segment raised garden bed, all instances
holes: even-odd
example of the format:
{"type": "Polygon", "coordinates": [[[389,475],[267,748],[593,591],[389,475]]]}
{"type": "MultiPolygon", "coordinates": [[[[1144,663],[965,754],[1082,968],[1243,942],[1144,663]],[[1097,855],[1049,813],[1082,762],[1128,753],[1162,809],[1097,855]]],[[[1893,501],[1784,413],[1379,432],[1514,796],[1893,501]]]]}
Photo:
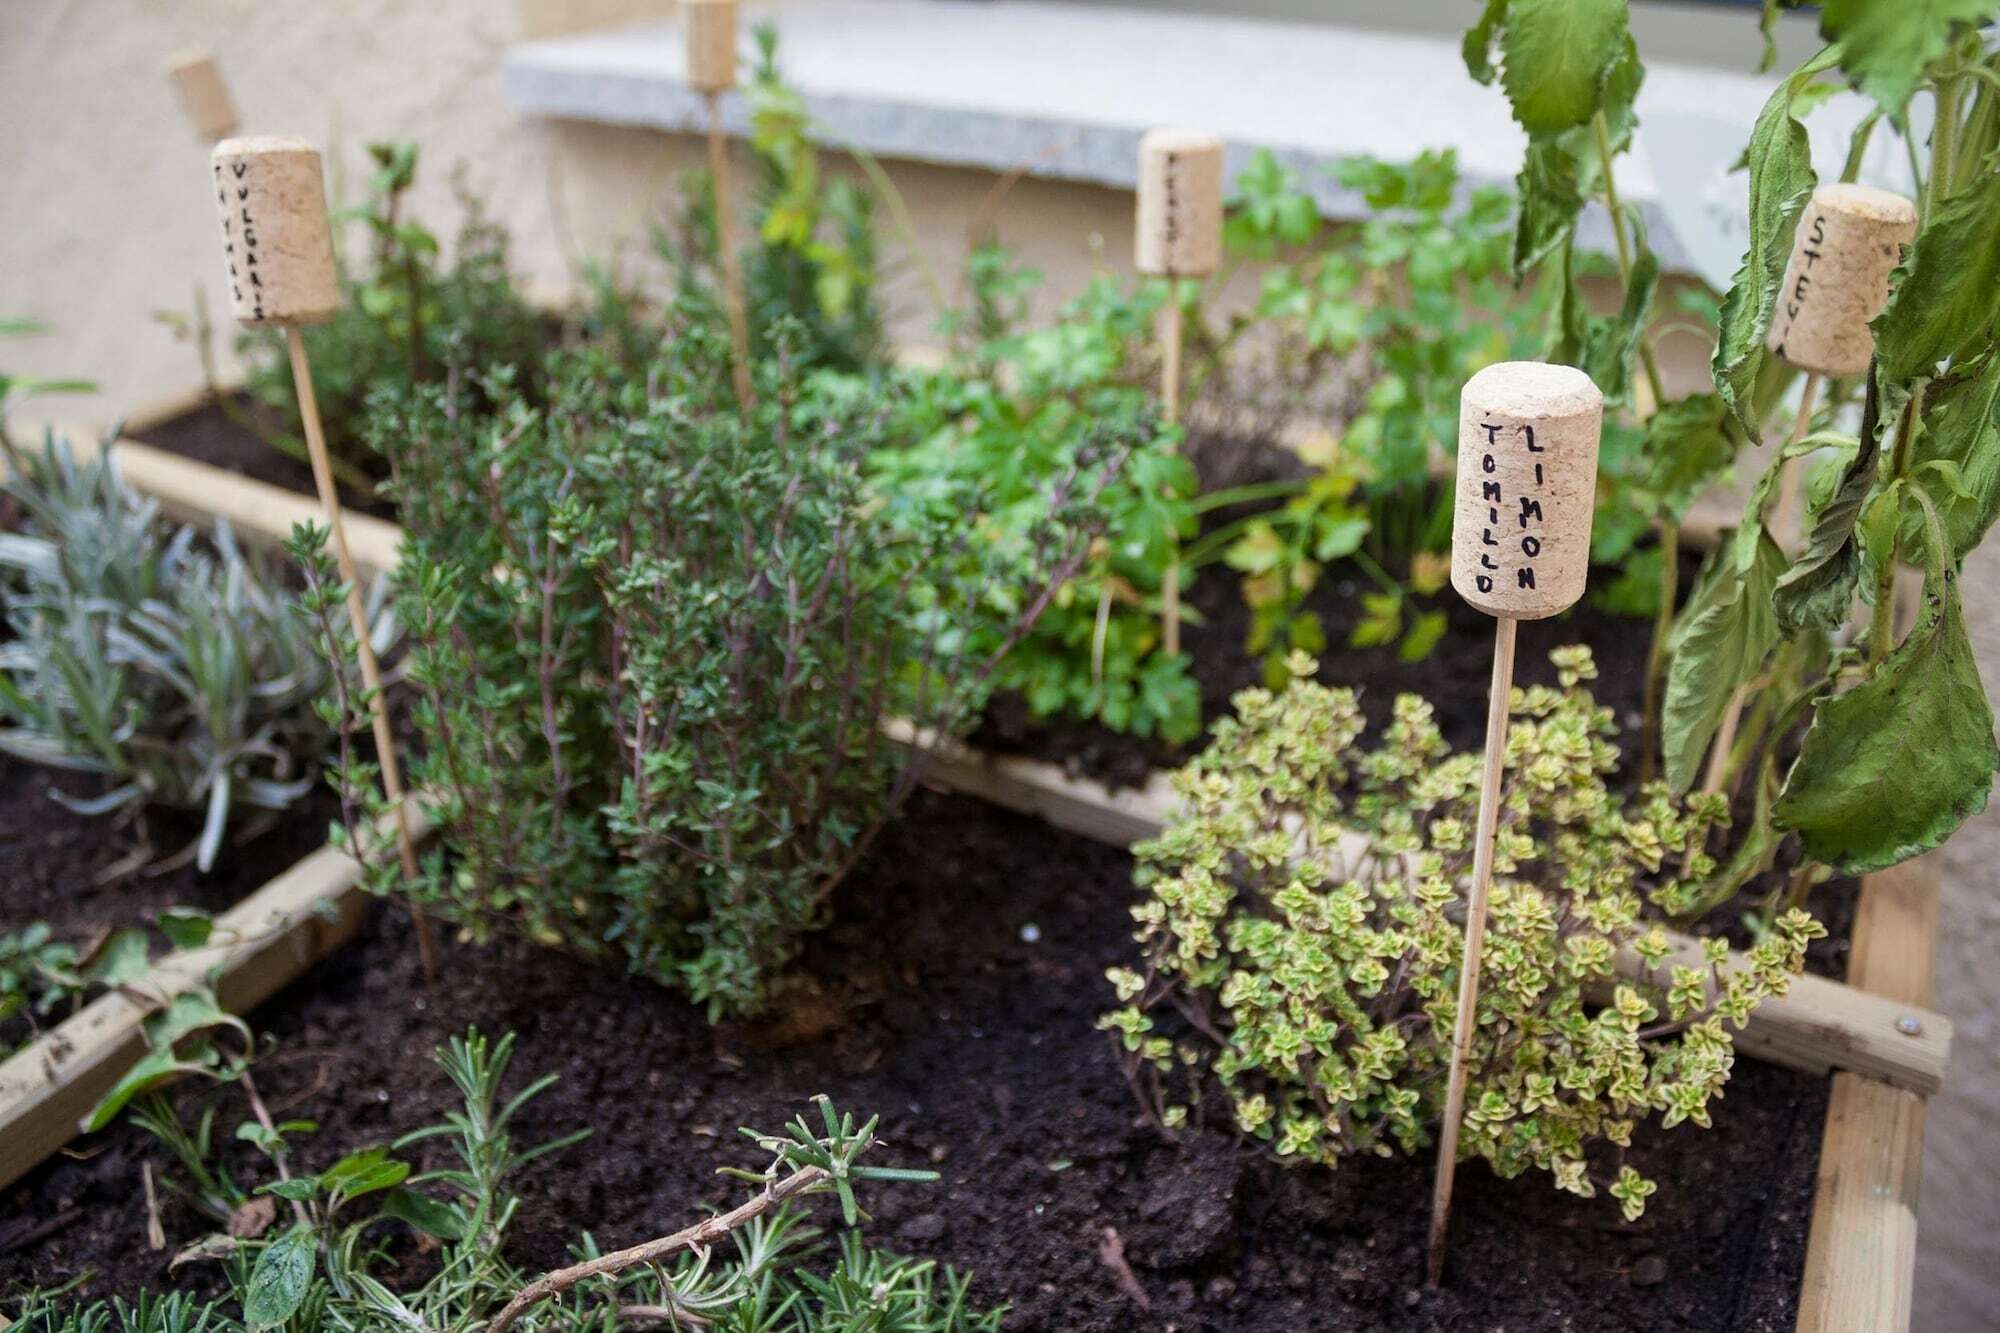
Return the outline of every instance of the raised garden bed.
{"type": "MultiPolygon", "coordinates": [[[[772,1022],[711,1032],[677,996],[514,943],[448,946],[441,985],[426,992],[411,953],[377,911],[360,940],[259,1016],[284,1051],[274,1094],[327,1126],[326,1143],[390,1135],[437,1112],[427,1051],[466,1024],[522,1031],[524,1069],[562,1072],[562,1090],[536,1105],[537,1134],[597,1123],[596,1141],[538,1169],[518,1243],[528,1264],[556,1263],[578,1228],[614,1244],[669,1229],[712,1193],[707,1134],[766,1119],[816,1091],[885,1111],[900,1161],[937,1158],[946,1184],[882,1198],[878,1239],[976,1269],[981,1301],[1010,1301],[1020,1328],[1399,1326],[1815,1328],[1859,1300],[1906,1311],[1909,1266],[1849,1261],[1842,1249],[1912,1236],[1906,1199],[1869,1182],[1914,1179],[1923,1093],[1935,1089],[1949,1035],[1944,1020],[1917,1010],[1926,964],[1887,984],[1887,1007],[1832,982],[1808,982],[1746,1032],[1741,1046],[1813,1070],[1860,1067],[1917,1091],[1851,1072],[1826,1078],[1746,1060],[1707,1135],[1642,1133],[1635,1150],[1665,1186],[1639,1226],[1611,1226],[1548,1191],[1469,1169],[1448,1287],[1428,1296],[1419,1289],[1426,1163],[1365,1163],[1337,1173],[1280,1170],[1213,1125],[1173,1147],[1143,1127],[1094,1016],[1106,1006],[1101,970],[1126,955],[1129,862],[1113,845],[1144,834],[1160,815],[1156,787],[1113,792],[1031,761],[942,756],[932,779],[1038,815],[1088,841],[958,798],[924,796],[842,890],[842,922],[808,949],[804,986],[772,1022]],[[1099,1258],[1106,1226],[1119,1231],[1137,1291],[1099,1258]],[[1817,1207],[1809,1261],[1803,1224],[1817,1207]]],[[[82,1265],[101,1269],[106,1292],[159,1281],[165,1256],[138,1250],[137,1135],[123,1128],[103,1135],[89,1161],[46,1165],[9,1192],[32,1229],[68,1217],[55,1232],[0,1256],[0,1278],[56,1279],[82,1265]]],[[[1856,958],[1929,957],[1923,908],[1936,886],[1923,864],[1865,882],[1852,942],[1856,958]]],[[[133,483],[160,476],[231,515],[244,531],[283,529],[268,493],[126,445],[133,483]]],[[[383,524],[372,563],[388,560],[395,534],[383,524]]]]}

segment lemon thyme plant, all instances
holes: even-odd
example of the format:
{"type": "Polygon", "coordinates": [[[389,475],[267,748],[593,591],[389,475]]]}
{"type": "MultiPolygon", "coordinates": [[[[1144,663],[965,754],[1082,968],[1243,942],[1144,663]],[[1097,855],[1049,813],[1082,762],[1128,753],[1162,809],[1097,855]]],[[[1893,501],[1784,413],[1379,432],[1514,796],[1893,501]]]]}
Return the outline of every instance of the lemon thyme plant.
{"type": "MultiPolygon", "coordinates": [[[[759,1009],[804,931],[826,920],[834,890],[917,783],[923,755],[884,736],[893,716],[934,737],[962,731],[976,714],[995,668],[1078,567],[1098,526],[1098,492],[1125,462],[1116,446],[1082,452],[1038,489],[1039,522],[994,549],[963,519],[988,507],[981,479],[961,478],[930,513],[889,513],[866,489],[861,463],[899,430],[905,390],[890,377],[865,390],[835,376],[800,377],[784,352],[761,368],[755,409],[746,419],[727,386],[727,342],[699,319],[669,336],[643,381],[627,380],[598,352],[560,362],[547,409],[523,401],[503,370],[471,383],[459,372],[378,412],[374,437],[392,463],[407,540],[396,578],[421,745],[413,784],[435,792],[447,856],[410,890],[421,907],[480,929],[505,922],[538,940],[623,958],[636,971],[682,987],[716,1016],[759,1009]]],[[[320,605],[334,584],[310,538],[296,543],[320,605]]],[[[354,717],[360,693],[348,679],[336,710],[354,717]]],[[[372,768],[354,763],[349,789],[372,790],[372,768]]],[[[323,617],[330,659],[343,661],[338,631],[323,617]]]]}
{"type": "MultiPolygon", "coordinates": [[[[1350,1153],[1415,1154],[1432,1141],[1445,1094],[1463,927],[1460,885],[1471,868],[1480,756],[1448,751],[1423,700],[1402,695],[1380,745],[1359,745],[1364,723],[1353,692],[1313,683],[1314,662],[1300,654],[1286,691],[1244,690],[1205,753],[1174,776],[1179,811],[1160,836],[1135,848],[1142,898],[1133,910],[1144,962],[1108,973],[1121,1005],[1099,1021],[1119,1037],[1130,1072],[1165,1128],[1183,1125],[1217,1083],[1237,1125],[1287,1159],[1334,1165],[1350,1153]]],[[[1560,687],[1516,689],[1462,1148],[1506,1177],[1545,1170],[1558,1188],[1588,1198],[1605,1189],[1634,1220],[1655,1186],[1622,1158],[1640,1121],[1705,1126],[1734,1064],[1732,1034],[1764,998],[1784,993],[1822,927],[1803,911],[1786,912],[1740,965],[1726,965],[1726,944],[1707,940],[1703,966],[1669,966],[1661,986],[1621,980],[1613,960],[1627,949],[1658,971],[1669,942],[1641,913],[1708,869],[1700,838],[1724,813],[1719,799],[1674,800],[1659,783],[1626,800],[1605,785],[1618,760],[1615,725],[1584,687],[1596,672],[1585,648],[1555,651],[1560,687]]]]}

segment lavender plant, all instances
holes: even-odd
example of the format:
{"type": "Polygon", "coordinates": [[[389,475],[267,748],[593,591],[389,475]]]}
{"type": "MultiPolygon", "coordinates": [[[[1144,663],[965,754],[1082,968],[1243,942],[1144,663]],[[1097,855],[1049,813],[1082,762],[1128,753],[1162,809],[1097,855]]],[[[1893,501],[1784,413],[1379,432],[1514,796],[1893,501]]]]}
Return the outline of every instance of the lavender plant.
{"type": "MultiPolygon", "coordinates": [[[[917,783],[924,737],[950,736],[968,725],[1000,661],[1078,567],[1097,524],[1097,494],[1124,461],[1114,449],[1078,458],[1039,492],[1040,520],[994,551],[961,518],[984,507],[979,478],[963,478],[935,512],[889,516],[865,488],[860,462],[901,430],[909,390],[897,379],[862,387],[830,375],[801,379],[784,353],[763,368],[755,412],[743,417],[717,373],[729,360],[714,332],[697,322],[676,334],[641,382],[626,379],[599,353],[580,354],[555,371],[549,408],[530,408],[503,370],[476,379],[457,372],[378,414],[374,437],[392,463],[408,537],[397,579],[421,743],[415,781],[436,793],[448,857],[411,891],[421,906],[481,930],[504,922],[540,940],[623,957],[634,970],[684,988],[716,1017],[759,1009],[804,931],[826,919],[834,890],[917,783]],[[883,733],[892,716],[913,724],[920,744],[908,750],[883,733]]],[[[322,597],[332,581],[322,566],[308,575],[322,597]]]]}
{"type": "Polygon", "coordinates": [[[0,651],[0,750],[31,762],[102,776],[108,790],[84,799],[52,791],[54,798],[84,813],[135,817],[148,806],[203,812],[203,828],[186,852],[205,872],[216,862],[229,820],[248,811],[284,811],[312,788],[327,736],[314,722],[310,703],[327,678],[306,624],[291,597],[261,562],[239,550],[224,524],[206,549],[186,527],[162,540],[156,505],[132,495],[106,459],[78,460],[66,441],[49,434],[40,455],[4,487],[22,512],[21,531],[0,535],[0,597],[11,639],[0,651]]]}
{"type": "MultiPolygon", "coordinates": [[[[1220,1085],[1236,1125],[1287,1159],[1334,1165],[1350,1153],[1416,1153],[1429,1143],[1441,1114],[1455,1013],[1464,880],[1470,869],[1480,770],[1477,753],[1450,753],[1421,698],[1402,696],[1381,745],[1361,748],[1362,718],[1353,691],[1314,684],[1312,661],[1300,655],[1287,691],[1245,690],[1204,754],[1174,776],[1180,811],[1160,836],[1137,847],[1142,966],[1108,973],[1121,1005],[1100,1022],[1119,1036],[1130,1073],[1167,1129],[1186,1123],[1211,1080],[1220,1085]]],[[[1605,1189],[1636,1220],[1655,1186],[1622,1158],[1640,1121],[1706,1126],[1734,1062],[1732,1036],[1764,998],[1784,993],[1822,927],[1802,910],[1786,912],[1738,965],[1720,940],[1705,941],[1701,966],[1668,965],[1660,985],[1621,980],[1613,960],[1628,949],[1657,976],[1670,949],[1663,930],[1640,919],[1645,902],[1664,903],[1712,869],[1701,838],[1724,814],[1718,797],[1677,801],[1658,783],[1625,800],[1605,785],[1618,760],[1614,723],[1583,687],[1596,672],[1585,648],[1554,652],[1561,688],[1517,689],[1461,1151],[1510,1178],[1534,1168],[1583,1198],[1605,1189]]]]}

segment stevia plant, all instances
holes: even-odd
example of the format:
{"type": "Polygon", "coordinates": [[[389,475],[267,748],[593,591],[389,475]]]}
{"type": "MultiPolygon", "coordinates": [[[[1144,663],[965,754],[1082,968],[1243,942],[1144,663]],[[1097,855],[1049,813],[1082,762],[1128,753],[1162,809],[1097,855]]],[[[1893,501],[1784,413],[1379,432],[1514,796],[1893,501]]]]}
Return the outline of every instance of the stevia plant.
{"type": "Polygon", "coordinates": [[[262,562],[238,549],[225,524],[205,547],[187,527],[163,538],[155,504],[128,491],[105,456],[79,461],[66,441],[50,433],[41,453],[4,486],[22,514],[20,531],[0,535],[0,596],[10,637],[0,654],[0,750],[31,762],[100,776],[107,790],[84,798],[52,790],[53,798],[85,814],[117,814],[130,822],[150,806],[203,813],[202,831],[183,854],[205,871],[216,863],[230,820],[254,812],[284,812],[313,787],[327,735],[313,717],[312,702],[327,678],[308,627],[282,583],[262,562]]]}
{"type": "MultiPolygon", "coordinates": [[[[435,793],[447,856],[410,890],[419,905],[482,931],[505,923],[539,940],[621,958],[636,971],[684,988],[715,1017],[762,1008],[805,931],[827,920],[838,885],[916,785],[926,744],[968,727],[1000,663],[1077,569],[1100,522],[1099,494],[1126,462],[1117,446],[1079,454],[1040,485],[1038,524],[1017,528],[1005,549],[982,543],[963,517],[989,508],[983,478],[960,478],[932,512],[890,512],[866,489],[861,463],[900,430],[908,387],[893,377],[861,385],[832,375],[802,377],[784,352],[762,368],[754,412],[745,417],[726,388],[728,357],[716,330],[696,317],[677,330],[637,382],[595,351],[562,362],[547,409],[531,407],[500,369],[477,383],[460,372],[379,412],[374,435],[393,465],[407,539],[396,581],[421,744],[414,783],[435,793]],[[884,734],[892,718],[915,727],[914,749],[884,734]]],[[[296,544],[316,599],[337,596],[332,575],[307,539],[296,544]]],[[[370,788],[369,770],[349,764],[348,790],[370,788]]],[[[339,660],[338,632],[327,636],[328,660],[339,660]]]]}
{"type": "MultiPolygon", "coordinates": [[[[1364,723],[1353,692],[1314,683],[1314,662],[1299,655],[1286,691],[1245,690],[1203,754],[1173,777],[1179,806],[1160,836],[1137,846],[1139,966],[1108,972],[1121,1006],[1103,1017],[1161,1126],[1187,1124],[1217,1085],[1235,1124],[1286,1160],[1334,1166],[1351,1153],[1416,1154],[1432,1141],[1442,1109],[1456,1006],[1464,882],[1470,873],[1481,761],[1476,753],[1451,753],[1421,698],[1403,695],[1378,746],[1359,745],[1364,723]]],[[[1705,940],[1701,966],[1667,966],[1663,985],[1621,979],[1613,960],[1627,949],[1659,976],[1669,941],[1641,912],[1712,870],[1702,838],[1725,813],[1719,797],[1677,800],[1658,782],[1624,798],[1606,784],[1619,762],[1615,725],[1584,688],[1596,671],[1585,648],[1553,652],[1559,686],[1516,689],[1461,1151],[1507,1177],[1545,1170],[1558,1188],[1586,1198],[1605,1190],[1635,1220],[1656,1186],[1623,1157],[1640,1121],[1705,1126],[1733,1068],[1733,1036],[1763,999],[1784,993],[1822,927],[1802,910],[1784,912],[1738,965],[1721,939],[1705,940]]]]}
{"type": "Polygon", "coordinates": [[[799,1116],[777,1134],[743,1130],[765,1157],[760,1169],[721,1169],[750,1186],[740,1207],[630,1251],[603,1253],[588,1232],[578,1240],[576,1266],[531,1281],[506,1255],[508,1232],[527,1200],[521,1192],[525,1169],[587,1137],[588,1129],[528,1147],[516,1143],[516,1118],[557,1080],[550,1074],[508,1093],[513,1037],[492,1041],[474,1029],[435,1053],[462,1102],[443,1122],[411,1131],[386,1144],[358,1147],[314,1172],[302,1164],[317,1127],[303,1120],[276,1121],[261,1099],[248,1061],[232,1060],[204,1071],[241,1089],[250,1114],[228,1136],[217,1134],[219,1103],[212,1098],[192,1125],[161,1092],[148,1093],[132,1114],[178,1165],[163,1180],[212,1230],[183,1241],[172,1267],[218,1275],[219,1297],[147,1292],[133,1302],[66,1300],[60,1293],[30,1294],[17,1309],[14,1327],[39,1333],[254,1333],[267,1330],[357,1333],[473,1333],[611,1333],[664,1326],[762,1333],[993,1333],[1003,1312],[973,1306],[968,1278],[930,1262],[904,1259],[865,1244],[856,1190],[936,1180],[936,1173],[876,1166],[876,1121],[859,1124],[820,1098],[816,1125],[799,1116]],[[842,1214],[838,1245],[830,1248],[808,1210],[811,1198],[837,1193],[842,1214]],[[400,1249],[412,1237],[436,1262],[411,1266],[400,1249]]]}
{"type": "MultiPolygon", "coordinates": [[[[1960,570],[2000,512],[2000,357],[1992,292],[2000,274],[2000,55],[1989,22],[2000,8],[1988,0],[1918,8],[1872,0],[1824,7],[1819,28],[1828,45],[1783,80],[1760,115],[1745,157],[1750,179],[1750,247],[1725,303],[1713,370],[1718,394],[1743,431],[1765,433],[1777,400],[1796,375],[1765,348],[1799,216],[1817,183],[1803,114],[1827,98],[1860,97],[1867,108],[1849,142],[1843,179],[1852,180],[1874,135],[1900,137],[1914,180],[1920,230],[1891,279],[1890,301],[1873,323],[1875,355],[1866,374],[1832,384],[1812,435],[1769,451],[1736,532],[1712,558],[1674,629],[1665,697],[1665,769],[1678,785],[1692,782],[1734,697],[1749,698],[1735,743],[1721,756],[1725,790],[1749,782],[1754,810],[1723,873],[1684,904],[1691,913],[1721,902],[1775,863],[1793,838],[1801,861],[1772,905],[1799,901],[1824,874],[1874,871],[1939,845],[1967,818],[1985,807],[2000,760],[1992,712],[1966,636],[1960,570]],[[1782,468],[1802,453],[1819,454],[1808,482],[1805,549],[1788,553],[1762,531],[1782,468]],[[1906,637],[1894,622],[1896,570],[1910,565],[1922,571],[1923,593],[1906,637]],[[1928,136],[1912,111],[1920,105],[1934,112],[1928,136]],[[1796,759],[1787,749],[1804,723],[1796,759]]],[[[1766,5],[1766,29],[1782,6],[1766,5]]]]}

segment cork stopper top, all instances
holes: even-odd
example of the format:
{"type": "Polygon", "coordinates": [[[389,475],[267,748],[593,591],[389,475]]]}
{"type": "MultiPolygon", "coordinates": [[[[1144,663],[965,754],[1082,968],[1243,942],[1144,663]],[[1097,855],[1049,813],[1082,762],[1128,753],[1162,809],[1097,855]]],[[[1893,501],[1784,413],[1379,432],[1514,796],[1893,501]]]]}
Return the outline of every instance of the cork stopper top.
{"type": "Polygon", "coordinates": [[[238,116],[215,56],[204,48],[188,48],[170,55],[162,64],[162,72],[173,89],[183,111],[199,136],[212,142],[234,134],[238,127],[238,116]]]}
{"type": "Polygon", "coordinates": [[[1564,417],[1587,412],[1602,412],[1604,395],[1586,373],[1572,366],[1530,361],[1510,361],[1487,366],[1469,378],[1463,390],[1465,398],[1489,411],[1519,418],[1564,417]]]}
{"type": "Polygon", "coordinates": [[[1914,227],[1918,220],[1918,213],[1912,201],[1895,192],[1856,183],[1835,182],[1820,185],[1813,192],[1812,201],[1825,210],[1884,224],[1914,227]]]}
{"type": "Polygon", "coordinates": [[[238,159],[278,153],[308,153],[318,157],[317,145],[307,139],[291,136],[269,134],[232,137],[217,143],[212,152],[212,158],[218,162],[228,159],[238,159]]]}
{"type": "Polygon", "coordinates": [[[1206,152],[1220,153],[1223,146],[1221,138],[1211,132],[1175,127],[1156,127],[1144,133],[1141,139],[1141,154],[1155,153],[1172,154],[1206,152]]]}

